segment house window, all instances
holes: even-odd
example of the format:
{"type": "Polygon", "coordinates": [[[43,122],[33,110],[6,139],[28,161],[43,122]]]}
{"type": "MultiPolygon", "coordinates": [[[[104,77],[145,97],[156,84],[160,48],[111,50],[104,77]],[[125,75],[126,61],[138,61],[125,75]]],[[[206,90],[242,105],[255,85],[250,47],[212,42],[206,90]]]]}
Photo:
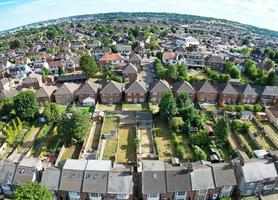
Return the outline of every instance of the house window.
{"type": "Polygon", "coordinates": [[[158,196],[158,194],[156,193],[151,193],[146,196],[149,198],[157,198],[158,196]]]}
{"type": "Polygon", "coordinates": [[[177,191],[176,196],[185,196],[185,192],[178,192],[177,191]]]}
{"type": "Polygon", "coordinates": [[[90,193],[90,196],[93,197],[99,197],[102,196],[98,193],[90,193]]]}
{"type": "Polygon", "coordinates": [[[80,193],[78,192],[68,192],[68,193],[70,199],[79,200],[80,198],[80,193]]]}
{"type": "Polygon", "coordinates": [[[129,195],[127,194],[117,194],[117,199],[128,199],[129,197],[129,195]]]}

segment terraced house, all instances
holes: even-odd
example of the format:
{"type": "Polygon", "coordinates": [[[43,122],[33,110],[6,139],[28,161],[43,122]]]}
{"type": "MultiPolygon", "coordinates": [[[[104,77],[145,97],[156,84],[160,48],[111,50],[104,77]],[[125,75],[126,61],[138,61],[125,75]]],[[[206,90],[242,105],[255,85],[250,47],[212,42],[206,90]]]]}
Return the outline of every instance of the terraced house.
{"type": "Polygon", "coordinates": [[[195,83],[194,82],[193,86],[196,92],[196,98],[199,103],[209,103],[216,104],[217,100],[218,92],[208,81],[200,81],[195,83]]]}
{"type": "Polygon", "coordinates": [[[159,80],[155,82],[150,86],[150,102],[160,102],[161,99],[164,94],[168,92],[171,92],[171,88],[168,82],[164,80],[159,80]]]}
{"type": "Polygon", "coordinates": [[[102,103],[120,103],[122,100],[122,94],[124,87],[125,86],[121,83],[119,83],[114,81],[110,81],[105,85],[104,85],[100,92],[100,98],[102,103]]]}
{"type": "Polygon", "coordinates": [[[142,103],[146,102],[147,98],[147,88],[145,83],[137,80],[130,85],[129,85],[125,91],[125,102],[132,103],[142,103]]]}

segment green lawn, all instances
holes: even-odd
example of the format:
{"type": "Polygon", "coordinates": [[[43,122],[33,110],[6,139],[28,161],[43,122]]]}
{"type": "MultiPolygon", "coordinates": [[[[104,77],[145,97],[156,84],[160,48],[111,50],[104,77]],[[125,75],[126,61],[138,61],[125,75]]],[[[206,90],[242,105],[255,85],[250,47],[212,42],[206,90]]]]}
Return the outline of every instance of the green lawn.
{"type": "Polygon", "coordinates": [[[66,147],[64,152],[61,158],[61,161],[69,159],[78,159],[80,152],[80,151],[82,147],[82,143],[77,143],[77,144],[67,147],[66,147]]]}
{"type": "Polygon", "coordinates": [[[187,136],[185,135],[177,135],[177,140],[178,138],[179,143],[183,145],[185,151],[185,155],[183,159],[186,160],[193,160],[194,158],[194,154],[189,146],[189,140],[187,136]]]}
{"type": "Polygon", "coordinates": [[[122,105],[122,110],[132,110],[136,111],[149,110],[148,104],[147,103],[143,104],[138,104],[126,103],[122,105]]]}
{"type": "Polygon", "coordinates": [[[66,111],[67,107],[66,105],[56,104],[58,109],[60,113],[62,113],[66,111]]]}
{"type": "Polygon", "coordinates": [[[117,138],[115,138],[107,140],[105,148],[104,153],[103,159],[106,160],[113,160],[114,162],[115,158],[115,157],[117,149],[118,142],[117,138]]]}
{"type": "Polygon", "coordinates": [[[121,126],[118,133],[119,143],[117,154],[117,162],[120,163],[125,163],[128,161],[136,161],[136,148],[134,144],[134,139],[136,138],[136,134],[135,127],[130,125],[124,125],[126,126],[121,126]]]}
{"type": "Polygon", "coordinates": [[[104,121],[103,126],[102,134],[108,134],[112,131],[117,131],[119,125],[119,121],[118,117],[112,116],[106,116],[104,121]]]}
{"type": "Polygon", "coordinates": [[[82,111],[89,113],[92,113],[93,111],[93,107],[91,106],[75,106],[74,109],[82,111]]]}
{"type": "Polygon", "coordinates": [[[109,111],[122,110],[122,105],[120,104],[114,104],[110,105],[106,104],[97,104],[97,105],[96,109],[98,110],[105,111],[109,111]]]}
{"type": "Polygon", "coordinates": [[[170,133],[169,128],[166,122],[160,121],[162,120],[158,117],[157,116],[154,120],[156,135],[155,141],[156,141],[159,158],[161,160],[170,160],[171,158],[174,154],[175,150],[174,146],[171,141],[171,137],[170,133]]]}
{"type": "Polygon", "coordinates": [[[159,110],[158,104],[149,103],[149,105],[148,106],[150,111],[154,114],[160,111],[159,110]]]}

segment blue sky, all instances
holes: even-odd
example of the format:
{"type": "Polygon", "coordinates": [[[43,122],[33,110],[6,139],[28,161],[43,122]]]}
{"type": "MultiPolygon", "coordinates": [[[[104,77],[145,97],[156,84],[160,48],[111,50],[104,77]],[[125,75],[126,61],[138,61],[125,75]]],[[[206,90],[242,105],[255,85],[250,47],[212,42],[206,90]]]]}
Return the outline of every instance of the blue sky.
{"type": "Polygon", "coordinates": [[[253,25],[278,31],[278,0],[0,0],[0,31],[31,23],[49,19],[53,19],[61,17],[84,14],[100,13],[121,11],[126,12],[139,12],[143,11],[164,12],[171,12],[197,15],[220,18],[227,19],[253,25]]]}

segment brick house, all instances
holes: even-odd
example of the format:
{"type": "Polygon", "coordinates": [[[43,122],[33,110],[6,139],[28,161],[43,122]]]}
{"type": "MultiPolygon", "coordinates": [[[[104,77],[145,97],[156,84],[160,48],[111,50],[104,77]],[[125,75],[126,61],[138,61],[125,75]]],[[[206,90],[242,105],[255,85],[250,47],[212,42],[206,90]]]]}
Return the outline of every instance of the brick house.
{"type": "Polygon", "coordinates": [[[144,54],[144,48],[140,45],[139,45],[134,48],[134,52],[142,57],[144,54]]]}
{"type": "Polygon", "coordinates": [[[176,54],[173,52],[164,52],[162,56],[162,60],[165,65],[176,64],[177,64],[178,61],[177,60],[176,54]]]}
{"type": "Polygon", "coordinates": [[[125,102],[132,103],[142,103],[146,102],[147,98],[147,88],[144,82],[136,80],[130,85],[129,85],[125,91],[125,102]]]}
{"type": "Polygon", "coordinates": [[[234,86],[237,90],[239,93],[239,104],[255,104],[257,102],[258,96],[258,95],[254,88],[248,84],[246,85],[236,85],[234,86]]]}
{"type": "Polygon", "coordinates": [[[240,162],[236,163],[236,167],[235,171],[237,180],[237,189],[238,189],[241,196],[249,196],[259,194],[266,194],[275,193],[277,186],[278,175],[277,172],[275,164],[273,160],[267,159],[254,159],[250,160],[244,159],[242,158],[240,162]]]}
{"type": "Polygon", "coordinates": [[[198,81],[192,85],[194,88],[196,92],[196,98],[199,104],[200,103],[209,103],[216,104],[217,100],[218,92],[208,81],[198,81]]]}
{"type": "Polygon", "coordinates": [[[126,81],[130,82],[134,82],[137,78],[137,76],[138,70],[136,66],[130,63],[131,64],[128,64],[125,68],[122,73],[123,74],[126,81]]]}
{"type": "Polygon", "coordinates": [[[205,62],[206,60],[206,66],[212,68],[213,70],[222,71],[224,70],[225,62],[221,56],[217,55],[208,55],[210,56],[206,57],[205,62]]]}
{"type": "Polygon", "coordinates": [[[146,200],[157,200],[166,198],[170,198],[169,197],[166,192],[166,182],[165,165],[164,161],[156,160],[143,160],[142,163],[142,198],[146,200]]]}
{"type": "Polygon", "coordinates": [[[37,100],[40,105],[42,105],[46,102],[52,102],[54,101],[54,97],[53,93],[57,90],[57,87],[56,86],[48,85],[50,86],[46,85],[43,85],[41,88],[36,91],[37,100]]]}
{"type": "Polygon", "coordinates": [[[90,98],[94,99],[95,103],[97,102],[99,92],[101,88],[101,85],[97,83],[95,83],[91,81],[87,81],[87,82],[83,84],[80,88],[75,94],[77,98],[79,103],[81,103],[86,99],[90,97],[90,98]]]}
{"type": "Polygon", "coordinates": [[[112,53],[110,54],[104,54],[99,60],[99,65],[101,66],[105,69],[107,69],[110,65],[111,67],[111,65],[116,67],[120,65],[123,65],[124,63],[124,59],[120,54],[116,53],[112,53]]]}
{"type": "Polygon", "coordinates": [[[71,73],[72,72],[78,71],[80,70],[80,66],[79,63],[80,57],[74,56],[76,57],[72,57],[66,61],[66,67],[67,71],[71,73]]]}
{"type": "Polygon", "coordinates": [[[239,94],[237,90],[234,88],[230,82],[227,83],[219,84],[217,88],[219,93],[218,97],[218,101],[220,105],[227,104],[236,104],[239,98],[239,94]]]}
{"type": "Polygon", "coordinates": [[[72,83],[65,83],[55,91],[54,94],[55,99],[56,103],[66,105],[68,105],[74,102],[75,98],[75,93],[78,89],[80,86],[80,84],[72,83]]]}
{"type": "Polygon", "coordinates": [[[142,60],[141,56],[137,54],[134,54],[130,56],[129,61],[131,63],[137,67],[140,68],[142,65],[142,60]]]}
{"type": "Polygon", "coordinates": [[[153,83],[153,84],[150,88],[150,101],[153,102],[157,103],[160,102],[162,96],[167,92],[171,92],[171,88],[169,84],[166,80],[158,80],[157,82],[153,83]]]}
{"type": "Polygon", "coordinates": [[[183,80],[183,81],[178,82],[173,84],[173,85],[172,89],[175,95],[176,96],[180,95],[182,93],[187,93],[188,97],[190,98],[193,103],[195,100],[196,91],[195,90],[189,82],[183,80]]]}
{"type": "Polygon", "coordinates": [[[278,87],[276,86],[258,86],[257,88],[256,86],[256,91],[259,95],[259,101],[264,104],[267,105],[278,105],[278,87]]]}
{"type": "Polygon", "coordinates": [[[120,103],[122,100],[122,95],[124,84],[116,82],[117,81],[110,81],[104,86],[103,87],[100,92],[100,98],[102,103],[120,103]]]}

